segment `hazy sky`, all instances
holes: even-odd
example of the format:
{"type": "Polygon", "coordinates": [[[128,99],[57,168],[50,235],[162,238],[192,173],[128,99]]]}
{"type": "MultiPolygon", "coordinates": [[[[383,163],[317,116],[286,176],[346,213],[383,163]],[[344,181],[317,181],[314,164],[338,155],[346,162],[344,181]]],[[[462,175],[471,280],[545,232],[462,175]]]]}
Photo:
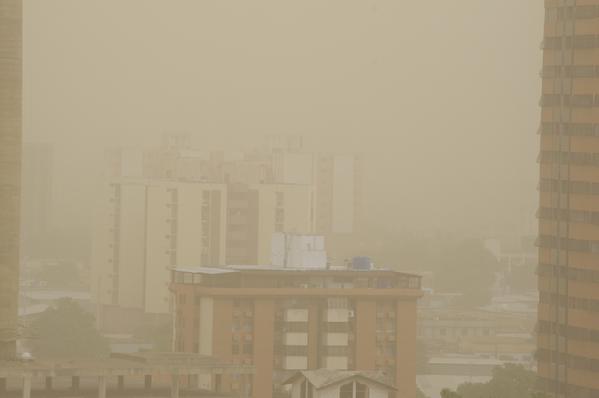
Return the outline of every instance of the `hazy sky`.
{"type": "Polygon", "coordinates": [[[97,182],[101,149],[110,145],[152,145],[164,131],[193,132],[196,145],[210,147],[224,143],[247,144],[267,133],[303,133],[313,147],[363,152],[367,160],[367,202],[374,218],[398,228],[489,233],[498,228],[516,231],[525,214],[535,210],[536,194],[540,77],[543,2],[539,0],[294,0],[24,0],[25,58],[25,140],[53,142],[56,150],[55,219],[83,225],[88,221],[90,191],[97,182]]]}

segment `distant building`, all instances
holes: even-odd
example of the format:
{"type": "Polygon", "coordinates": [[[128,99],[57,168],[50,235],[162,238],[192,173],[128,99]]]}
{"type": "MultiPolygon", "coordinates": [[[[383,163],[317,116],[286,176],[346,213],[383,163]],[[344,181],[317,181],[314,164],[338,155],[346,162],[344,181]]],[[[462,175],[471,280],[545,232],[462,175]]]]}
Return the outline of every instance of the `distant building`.
{"type": "Polygon", "coordinates": [[[327,254],[325,248],[325,241],[323,236],[290,234],[280,232],[273,234],[271,248],[272,249],[271,262],[273,266],[287,268],[292,268],[323,269],[328,267],[328,263],[327,254]]]}
{"type": "Polygon", "coordinates": [[[228,264],[270,264],[272,255],[272,238],[275,233],[285,231],[308,233],[313,231],[312,187],[308,185],[262,184],[250,186],[196,182],[183,182],[163,180],[123,179],[112,183],[105,192],[103,213],[98,215],[92,258],[92,292],[102,305],[139,310],[146,313],[167,314],[170,308],[168,286],[171,267],[188,265],[217,266],[228,264]]]}
{"type": "Polygon", "coordinates": [[[48,240],[51,227],[51,222],[53,167],[53,149],[51,145],[46,143],[24,143],[23,148],[22,175],[21,227],[21,231],[23,246],[23,254],[35,255],[39,253],[48,240]]]}
{"type": "Polygon", "coordinates": [[[597,86],[599,61],[597,54],[599,47],[599,0],[589,0],[574,2],[546,0],[545,5],[545,23],[543,49],[540,142],[540,200],[538,213],[539,219],[539,263],[538,267],[540,299],[538,315],[538,370],[543,390],[552,397],[599,397],[599,383],[596,376],[599,365],[599,246],[599,157],[599,99],[597,86]]]}
{"type": "Polygon", "coordinates": [[[531,368],[534,363],[534,319],[531,313],[520,313],[507,309],[503,311],[473,310],[468,311],[446,308],[442,309],[423,309],[419,310],[418,338],[426,344],[428,355],[441,356],[449,354],[458,355],[476,355],[494,359],[517,363],[531,368]]]}
{"type": "Polygon", "coordinates": [[[170,279],[170,268],[180,264],[223,265],[226,257],[227,190],[224,184],[174,182],[154,180],[124,180],[111,184],[105,192],[104,201],[104,213],[100,214],[97,221],[92,260],[92,293],[101,305],[138,310],[148,313],[167,314],[170,308],[168,286],[170,279]]]}
{"type": "Polygon", "coordinates": [[[392,396],[397,389],[393,385],[389,384],[381,374],[376,372],[358,371],[346,371],[323,369],[317,369],[319,370],[299,371],[283,383],[291,386],[291,398],[388,398],[392,396]]]}
{"type": "MultiPolygon", "coordinates": [[[[128,310],[120,319],[134,320],[130,310],[153,314],[168,314],[170,305],[168,291],[169,267],[190,265],[215,266],[242,264],[270,264],[273,257],[273,236],[284,234],[309,236],[317,233],[334,241],[334,236],[351,234],[356,227],[360,174],[357,157],[350,155],[323,155],[305,152],[297,136],[274,136],[260,149],[244,152],[219,152],[193,149],[188,134],[165,135],[162,146],[150,150],[116,149],[107,152],[106,184],[99,200],[93,244],[91,283],[94,294],[101,306],[128,310]]],[[[328,260],[323,248],[319,253],[313,252],[310,264],[327,264],[328,260]]],[[[108,316],[104,325],[122,323],[108,316]]],[[[291,248],[287,260],[299,261],[291,248]]]]}
{"type": "Polygon", "coordinates": [[[250,185],[236,184],[230,184],[228,190],[226,232],[227,237],[226,246],[226,264],[270,264],[272,255],[272,238],[275,233],[286,233],[309,234],[314,232],[314,190],[311,185],[287,184],[254,184],[250,185]]]}
{"type": "MultiPolygon", "coordinates": [[[[247,266],[231,266],[223,268],[196,267],[192,268],[179,267],[174,270],[171,288],[174,297],[175,351],[195,352],[254,366],[253,398],[268,398],[272,396],[272,383],[279,383],[295,371],[322,368],[341,370],[364,370],[379,371],[386,375],[388,382],[396,386],[402,398],[415,398],[416,354],[416,300],[421,294],[419,276],[386,270],[318,270],[247,266]]],[[[238,389],[236,380],[218,380],[225,392],[238,389]]],[[[202,381],[208,389],[214,380],[206,379],[202,381]]]]}

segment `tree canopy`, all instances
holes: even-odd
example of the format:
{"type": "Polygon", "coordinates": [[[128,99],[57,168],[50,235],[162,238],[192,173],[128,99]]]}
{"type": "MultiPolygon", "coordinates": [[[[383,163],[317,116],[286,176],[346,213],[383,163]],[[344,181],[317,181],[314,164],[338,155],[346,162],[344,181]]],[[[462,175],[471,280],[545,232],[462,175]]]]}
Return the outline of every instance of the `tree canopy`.
{"type": "Polygon", "coordinates": [[[42,313],[32,322],[31,327],[35,339],[33,343],[33,352],[36,357],[56,358],[67,357],[74,358],[99,357],[107,355],[109,351],[108,341],[96,330],[94,317],[83,309],[71,299],[62,299],[42,313]]]}
{"type": "Polygon", "coordinates": [[[452,391],[448,389],[443,390],[441,394],[442,398],[540,398],[545,396],[537,392],[535,386],[537,377],[535,372],[527,369],[520,365],[510,364],[496,367],[493,372],[493,377],[488,383],[466,383],[459,385],[456,391],[452,391]]]}

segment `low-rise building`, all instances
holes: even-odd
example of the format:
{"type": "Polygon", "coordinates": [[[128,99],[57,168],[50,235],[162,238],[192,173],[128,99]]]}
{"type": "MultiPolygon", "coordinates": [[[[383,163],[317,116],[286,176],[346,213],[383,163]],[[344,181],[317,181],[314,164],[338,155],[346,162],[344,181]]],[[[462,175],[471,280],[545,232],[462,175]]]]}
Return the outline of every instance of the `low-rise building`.
{"type": "MultiPolygon", "coordinates": [[[[416,387],[416,299],[421,296],[420,276],[388,270],[364,270],[300,269],[248,266],[231,266],[222,268],[177,268],[173,270],[171,287],[175,305],[174,334],[176,351],[198,353],[253,366],[255,370],[252,396],[256,398],[271,398],[274,384],[279,384],[295,371],[319,369],[378,371],[386,377],[389,383],[396,386],[401,398],[415,398],[416,387]]],[[[239,389],[235,381],[224,378],[218,381],[224,391],[239,389]]],[[[205,378],[203,382],[208,389],[216,380],[205,378]]]]}
{"type": "Polygon", "coordinates": [[[389,384],[381,374],[377,372],[357,371],[346,371],[322,369],[307,371],[299,371],[283,383],[291,386],[291,398],[387,398],[397,390],[393,385],[389,384]]]}

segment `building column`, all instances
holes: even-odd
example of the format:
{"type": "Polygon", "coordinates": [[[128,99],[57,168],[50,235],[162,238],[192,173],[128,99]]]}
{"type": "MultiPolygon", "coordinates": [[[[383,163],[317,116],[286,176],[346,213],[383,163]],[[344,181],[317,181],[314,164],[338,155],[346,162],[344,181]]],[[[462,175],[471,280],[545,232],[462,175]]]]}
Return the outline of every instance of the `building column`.
{"type": "Polygon", "coordinates": [[[51,376],[47,376],[45,379],[45,388],[47,391],[51,391],[53,388],[53,379],[51,376]]]}
{"type": "Polygon", "coordinates": [[[355,304],[356,317],[354,346],[355,348],[355,357],[354,368],[357,370],[376,370],[376,316],[377,310],[376,305],[376,301],[372,300],[358,299],[355,304]]]}
{"type": "Polygon", "coordinates": [[[396,327],[396,369],[397,373],[395,382],[398,389],[397,396],[404,398],[416,398],[416,350],[417,328],[417,311],[415,299],[397,300],[396,327]]]}
{"type": "Polygon", "coordinates": [[[23,386],[22,397],[25,398],[30,398],[31,396],[31,376],[24,376],[23,381],[23,386]]]}
{"type": "Polygon", "coordinates": [[[254,302],[253,355],[255,370],[253,377],[252,390],[251,395],[256,398],[271,398],[273,387],[272,381],[273,371],[274,343],[274,326],[276,305],[274,299],[256,299],[254,302]]]}
{"type": "Polygon", "coordinates": [[[78,391],[80,386],[80,380],[79,376],[73,376],[72,378],[71,389],[75,391],[78,391]]]}
{"type": "Polygon", "coordinates": [[[106,376],[99,376],[98,379],[98,398],[106,398],[107,383],[107,379],[106,376]]]}
{"type": "Polygon", "coordinates": [[[180,383],[179,376],[180,375],[174,374],[172,375],[171,376],[171,398],[179,398],[180,383]]]}
{"type": "Polygon", "coordinates": [[[144,387],[146,390],[150,390],[152,387],[152,375],[145,375],[144,378],[144,387]]]}

